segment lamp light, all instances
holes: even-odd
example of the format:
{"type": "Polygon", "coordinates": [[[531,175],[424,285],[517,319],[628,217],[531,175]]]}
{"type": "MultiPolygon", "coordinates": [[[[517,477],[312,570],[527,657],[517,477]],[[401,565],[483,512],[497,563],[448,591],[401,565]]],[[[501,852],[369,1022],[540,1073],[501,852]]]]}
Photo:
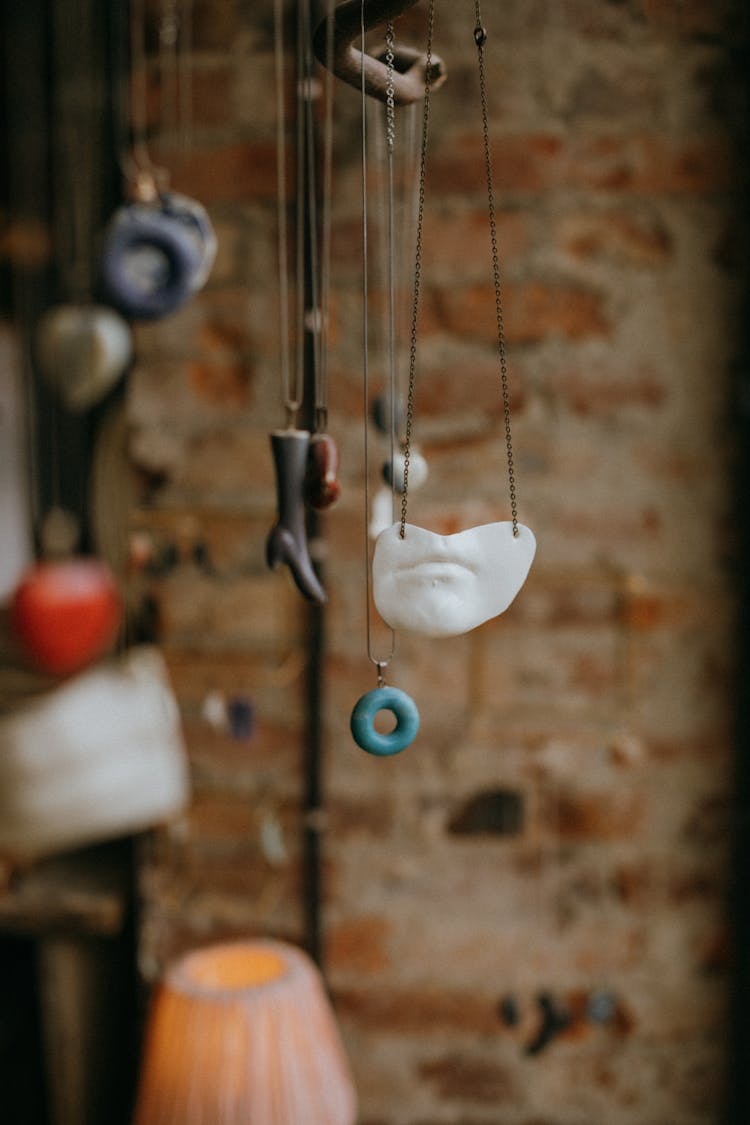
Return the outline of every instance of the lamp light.
{"type": "Polygon", "coordinates": [[[345,1054],[320,975],[310,958],[299,949],[282,941],[256,940],[217,944],[185,955],[168,970],[154,998],[147,1033],[134,1125],[353,1125],[356,1117],[356,1096],[345,1054]]]}

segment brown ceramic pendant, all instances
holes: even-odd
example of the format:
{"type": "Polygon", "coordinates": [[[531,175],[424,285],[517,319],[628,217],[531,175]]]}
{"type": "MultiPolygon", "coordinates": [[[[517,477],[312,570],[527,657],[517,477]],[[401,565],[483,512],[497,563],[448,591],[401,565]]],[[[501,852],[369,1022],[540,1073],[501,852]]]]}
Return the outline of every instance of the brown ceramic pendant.
{"type": "Polygon", "coordinates": [[[341,488],[337,477],[339,462],[338,449],[333,438],[327,434],[314,434],[311,438],[308,454],[307,467],[304,485],[304,496],[307,503],[315,510],[322,511],[332,506],[339,499],[341,488]]]}

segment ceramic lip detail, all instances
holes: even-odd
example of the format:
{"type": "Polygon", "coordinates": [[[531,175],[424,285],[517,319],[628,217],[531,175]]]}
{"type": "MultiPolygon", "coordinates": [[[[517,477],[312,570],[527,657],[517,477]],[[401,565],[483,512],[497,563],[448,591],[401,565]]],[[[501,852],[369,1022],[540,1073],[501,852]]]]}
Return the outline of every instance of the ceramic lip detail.
{"type": "Polygon", "coordinates": [[[395,630],[436,638],[462,635],[507,609],[523,585],[534,557],[537,542],[530,529],[519,524],[517,537],[513,537],[513,524],[508,521],[482,525],[447,536],[407,524],[404,539],[400,538],[400,524],[396,523],[382,532],[376,543],[373,561],[373,594],[376,607],[384,621],[395,630]]]}

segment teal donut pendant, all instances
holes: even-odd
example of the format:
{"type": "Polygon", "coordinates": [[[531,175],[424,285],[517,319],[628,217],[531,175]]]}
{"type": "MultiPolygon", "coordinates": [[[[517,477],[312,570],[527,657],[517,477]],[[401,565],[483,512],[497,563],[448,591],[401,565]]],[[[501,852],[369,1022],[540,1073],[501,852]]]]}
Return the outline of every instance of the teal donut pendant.
{"type": "Polygon", "coordinates": [[[412,743],[418,732],[419,726],[419,712],[412,698],[398,688],[383,686],[368,692],[359,699],[352,712],[350,723],[352,737],[359,747],[368,753],[378,756],[389,756],[400,752],[412,743]],[[387,734],[381,734],[374,729],[374,719],[376,714],[382,710],[391,711],[397,720],[397,724],[394,730],[387,734]]]}

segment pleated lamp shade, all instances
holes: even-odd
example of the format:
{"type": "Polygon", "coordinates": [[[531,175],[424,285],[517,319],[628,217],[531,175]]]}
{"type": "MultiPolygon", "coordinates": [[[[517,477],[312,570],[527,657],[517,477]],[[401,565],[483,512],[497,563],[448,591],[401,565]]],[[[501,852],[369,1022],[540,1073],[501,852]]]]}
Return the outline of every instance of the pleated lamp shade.
{"type": "Polygon", "coordinates": [[[345,1054],[321,978],[313,962],[300,949],[282,942],[263,940],[215,945],[186,955],[169,969],[154,998],[147,1033],[134,1125],[353,1125],[356,1117],[356,1097],[345,1054]]]}

